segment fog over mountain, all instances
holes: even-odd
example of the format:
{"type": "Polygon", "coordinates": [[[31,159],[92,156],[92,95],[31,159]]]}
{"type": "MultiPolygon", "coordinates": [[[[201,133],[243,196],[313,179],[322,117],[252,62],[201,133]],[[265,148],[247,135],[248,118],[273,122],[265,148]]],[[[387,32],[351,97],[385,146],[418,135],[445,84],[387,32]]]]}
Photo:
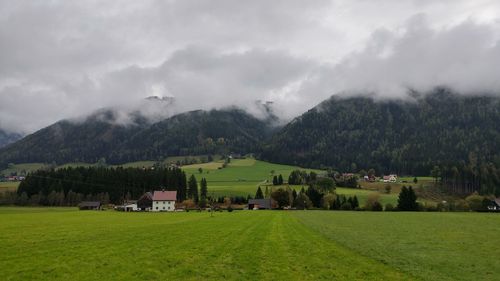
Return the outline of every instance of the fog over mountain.
{"type": "Polygon", "coordinates": [[[411,0],[401,1],[243,1],[150,1],[109,2],[91,1],[52,1],[48,2],[16,1],[0,1],[0,128],[9,132],[30,133],[65,117],[76,120],[101,108],[113,108],[124,114],[120,122],[127,123],[127,113],[139,110],[149,118],[157,120],[190,110],[238,106],[259,117],[264,117],[263,102],[272,101],[274,112],[283,119],[290,119],[304,112],[332,95],[370,94],[380,98],[404,98],[410,90],[425,92],[437,86],[444,86],[463,94],[499,94],[500,85],[496,77],[500,66],[500,3],[496,1],[424,1],[411,0]],[[155,100],[145,98],[158,95],[155,100]]]}

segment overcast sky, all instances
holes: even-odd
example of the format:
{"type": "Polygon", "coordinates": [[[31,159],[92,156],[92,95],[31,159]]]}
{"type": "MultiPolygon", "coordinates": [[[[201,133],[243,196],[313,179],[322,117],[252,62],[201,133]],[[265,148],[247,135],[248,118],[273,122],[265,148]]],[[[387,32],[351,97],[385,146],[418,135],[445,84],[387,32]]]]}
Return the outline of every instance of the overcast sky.
{"type": "Polygon", "coordinates": [[[29,133],[63,118],[82,116],[102,107],[115,107],[128,110],[140,108],[156,116],[160,114],[168,115],[187,110],[217,108],[235,105],[257,112],[253,106],[256,100],[274,101],[282,118],[291,118],[307,110],[333,94],[359,92],[373,92],[382,97],[401,97],[410,89],[425,91],[435,86],[447,86],[463,93],[500,92],[500,20],[500,1],[420,0],[347,0],[341,1],[311,0],[236,1],[232,0],[108,1],[44,1],[0,0],[0,129],[29,133]],[[151,95],[175,97],[175,107],[168,109],[158,108],[143,99],[151,95]]]}

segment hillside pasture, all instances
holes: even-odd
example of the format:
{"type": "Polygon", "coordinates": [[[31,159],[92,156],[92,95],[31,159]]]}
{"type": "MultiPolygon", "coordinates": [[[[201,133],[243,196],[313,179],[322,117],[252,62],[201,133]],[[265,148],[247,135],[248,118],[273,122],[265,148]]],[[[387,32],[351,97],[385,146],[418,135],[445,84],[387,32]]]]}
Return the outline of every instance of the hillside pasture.
{"type": "Polygon", "coordinates": [[[7,175],[9,175],[13,173],[17,173],[18,175],[22,174],[26,174],[32,171],[34,171],[42,168],[46,165],[42,163],[25,163],[21,164],[15,164],[9,165],[9,167],[8,168],[1,171],[0,170],[0,174],[7,175]]]}
{"type": "Polygon", "coordinates": [[[12,191],[10,192],[16,191],[20,183],[19,181],[15,181],[13,182],[0,182],[0,192],[5,192],[12,191]]]}
{"type": "MultiPolygon", "coordinates": [[[[277,175],[281,174],[286,181],[293,170],[302,168],[294,166],[277,164],[261,161],[251,158],[244,159],[232,159],[226,168],[221,168],[223,162],[218,161],[209,163],[183,166],[182,169],[187,173],[188,177],[193,174],[199,182],[203,177],[207,179],[209,195],[218,196],[241,196],[254,195],[259,185],[263,186],[269,184],[272,180],[273,175],[277,175]],[[203,169],[202,173],[198,172],[200,167],[203,169]]],[[[319,170],[305,169],[309,172],[314,171],[318,173],[323,172],[319,170]]]]}

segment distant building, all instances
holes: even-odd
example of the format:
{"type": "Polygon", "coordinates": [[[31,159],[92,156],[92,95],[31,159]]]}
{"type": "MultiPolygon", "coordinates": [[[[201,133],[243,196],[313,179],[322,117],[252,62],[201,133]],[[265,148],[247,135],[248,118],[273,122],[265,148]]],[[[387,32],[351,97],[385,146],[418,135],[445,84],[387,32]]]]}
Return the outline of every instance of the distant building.
{"type": "Polygon", "coordinates": [[[154,191],[152,201],[152,211],[158,212],[159,211],[175,211],[175,204],[177,195],[177,191],[154,191]]]}
{"type": "Polygon", "coordinates": [[[393,183],[397,182],[397,175],[391,174],[392,175],[384,176],[383,177],[383,182],[389,182],[393,183]]]}
{"type": "Polygon", "coordinates": [[[497,199],[492,200],[490,204],[489,204],[487,208],[488,208],[489,211],[500,211],[500,198],[495,198],[497,199]]]}
{"type": "Polygon", "coordinates": [[[101,203],[97,201],[82,201],[78,206],[80,210],[100,210],[101,208],[101,203]]]}
{"type": "Polygon", "coordinates": [[[267,209],[271,209],[271,199],[251,199],[249,200],[248,201],[248,209],[250,210],[267,209]]]}
{"type": "Polygon", "coordinates": [[[137,201],[137,207],[142,211],[150,211],[152,210],[153,200],[153,194],[150,192],[145,192],[137,201]]]}

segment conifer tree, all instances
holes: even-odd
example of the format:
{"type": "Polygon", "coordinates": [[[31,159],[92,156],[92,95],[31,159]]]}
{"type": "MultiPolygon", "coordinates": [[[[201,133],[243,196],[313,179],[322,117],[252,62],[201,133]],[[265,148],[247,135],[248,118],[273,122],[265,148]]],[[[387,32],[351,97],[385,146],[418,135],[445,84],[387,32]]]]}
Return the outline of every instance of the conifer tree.
{"type": "Polygon", "coordinates": [[[417,197],[411,186],[408,188],[405,186],[403,186],[399,195],[398,202],[398,210],[403,211],[417,211],[418,209],[418,204],[416,201],[417,197]]]}
{"type": "Polygon", "coordinates": [[[198,203],[199,198],[198,197],[198,185],[196,179],[194,175],[191,175],[188,182],[188,197],[189,199],[193,199],[195,203],[198,203]]]}
{"type": "Polygon", "coordinates": [[[260,186],[259,186],[257,190],[255,195],[255,199],[263,199],[264,197],[263,193],[260,186]]]}
{"type": "Polygon", "coordinates": [[[207,182],[205,178],[202,178],[200,184],[200,195],[202,200],[206,200],[208,191],[207,182]]]}

